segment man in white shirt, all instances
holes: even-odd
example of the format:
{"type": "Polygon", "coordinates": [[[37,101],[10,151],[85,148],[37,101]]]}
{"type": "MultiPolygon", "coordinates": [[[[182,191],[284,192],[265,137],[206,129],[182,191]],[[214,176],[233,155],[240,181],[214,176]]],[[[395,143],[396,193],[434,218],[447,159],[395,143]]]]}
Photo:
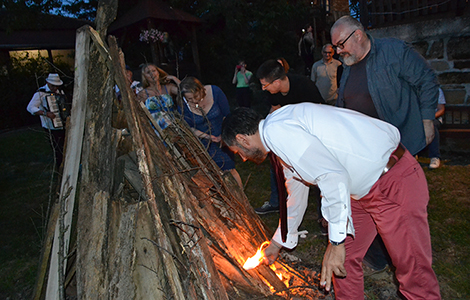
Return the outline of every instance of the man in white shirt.
{"type": "Polygon", "coordinates": [[[47,133],[54,151],[54,155],[57,168],[59,168],[63,159],[63,151],[65,139],[65,130],[63,122],[66,120],[61,120],[61,116],[53,112],[49,106],[46,96],[53,95],[60,95],[64,97],[64,93],[60,88],[63,84],[63,82],[58,74],[50,73],[46,79],[46,85],[38,89],[38,91],[34,94],[27,107],[27,111],[36,116],[40,117],[42,126],[47,133]],[[54,122],[54,120],[60,120],[60,122],[54,122]]]}
{"type": "Polygon", "coordinates": [[[440,299],[438,283],[432,268],[432,253],[426,207],[429,199],[425,175],[413,156],[399,143],[400,137],[398,129],[387,123],[351,110],[309,103],[287,105],[270,114],[264,121],[253,110],[237,109],[223,121],[222,138],[232,151],[239,154],[242,159],[261,163],[271,151],[282,160],[288,193],[287,206],[287,237],[283,242],[282,229],[278,228],[264,254],[266,263],[273,263],[282,247],[293,249],[297,244],[297,231],[307,207],[308,185],[318,185],[322,193],[322,213],[329,225],[329,244],[324,256],[321,275],[321,283],[329,292],[333,275],[333,283],[339,280],[349,280],[356,283],[346,299],[364,299],[362,269],[362,259],[378,230],[382,236],[396,268],[396,276],[400,284],[400,290],[408,299],[440,299]]]}

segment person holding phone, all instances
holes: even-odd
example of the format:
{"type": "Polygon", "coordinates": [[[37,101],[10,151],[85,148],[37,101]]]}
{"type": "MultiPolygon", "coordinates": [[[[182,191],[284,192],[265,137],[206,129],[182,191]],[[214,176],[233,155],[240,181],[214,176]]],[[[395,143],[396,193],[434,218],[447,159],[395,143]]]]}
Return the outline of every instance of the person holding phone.
{"type": "Polygon", "coordinates": [[[236,84],[236,97],[238,106],[242,107],[246,107],[251,108],[252,93],[249,86],[249,82],[253,74],[252,72],[246,69],[246,64],[244,60],[240,60],[236,66],[232,82],[234,84],[236,84]]]}

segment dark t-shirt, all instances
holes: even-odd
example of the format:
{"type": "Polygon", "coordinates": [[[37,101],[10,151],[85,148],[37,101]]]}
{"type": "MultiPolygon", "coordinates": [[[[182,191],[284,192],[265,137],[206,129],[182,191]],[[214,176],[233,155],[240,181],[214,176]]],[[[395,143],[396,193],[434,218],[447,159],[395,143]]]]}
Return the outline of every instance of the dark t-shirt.
{"type": "Polygon", "coordinates": [[[294,74],[286,74],[289,80],[290,86],[289,91],[286,95],[282,95],[280,92],[275,94],[268,94],[268,100],[273,107],[278,105],[283,106],[289,104],[294,104],[306,102],[321,103],[325,103],[325,102],[320,93],[314,82],[307,77],[302,75],[294,74]]]}
{"type": "Polygon", "coordinates": [[[366,64],[370,54],[367,54],[366,57],[356,64],[352,65],[350,69],[350,73],[344,88],[344,107],[360,112],[372,117],[379,118],[377,111],[371,97],[368,87],[366,64]]]}

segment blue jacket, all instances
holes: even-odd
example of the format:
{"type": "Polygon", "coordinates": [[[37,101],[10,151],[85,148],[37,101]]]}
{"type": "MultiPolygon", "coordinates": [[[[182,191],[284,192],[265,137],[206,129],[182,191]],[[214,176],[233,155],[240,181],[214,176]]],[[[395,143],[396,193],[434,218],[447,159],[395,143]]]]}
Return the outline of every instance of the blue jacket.
{"type": "MultiPolygon", "coordinates": [[[[439,87],[435,73],[430,67],[426,60],[409,45],[401,40],[389,38],[383,39],[375,39],[368,35],[371,41],[371,48],[369,57],[366,65],[368,86],[370,94],[380,119],[389,122],[400,130],[402,144],[414,155],[426,146],[425,135],[422,120],[427,119],[434,119],[439,92],[439,87]]],[[[350,71],[350,67],[343,64],[344,68],[339,89],[338,106],[344,107],[344,90],[350,71]]]]}

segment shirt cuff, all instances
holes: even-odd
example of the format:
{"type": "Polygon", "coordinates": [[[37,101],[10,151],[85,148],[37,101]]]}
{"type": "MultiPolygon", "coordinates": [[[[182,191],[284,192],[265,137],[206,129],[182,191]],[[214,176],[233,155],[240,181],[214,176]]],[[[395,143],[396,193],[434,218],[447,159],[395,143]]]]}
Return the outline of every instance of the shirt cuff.
{"type": "Polygon", "coordinates": [[[284,244],[282,241],[281,232],[279,226],[272,238],[275,242],[281,245],[286,248],[291,249],[292,249],[297,246],[298,242],[298,235],[299,235],[297,231],[294,232],[296,233],[292,233],[288,232],[286,241],[284,244]]]}
{"type": "Polygon", "coordinates": [[[328,224],[329,236],[329,240],[333,241],[334,242],[340,242],[344,240],[346,238],[347,234],[347,222],[340,222],[336,224],[332,224],[330,223],[328,224]]]}

